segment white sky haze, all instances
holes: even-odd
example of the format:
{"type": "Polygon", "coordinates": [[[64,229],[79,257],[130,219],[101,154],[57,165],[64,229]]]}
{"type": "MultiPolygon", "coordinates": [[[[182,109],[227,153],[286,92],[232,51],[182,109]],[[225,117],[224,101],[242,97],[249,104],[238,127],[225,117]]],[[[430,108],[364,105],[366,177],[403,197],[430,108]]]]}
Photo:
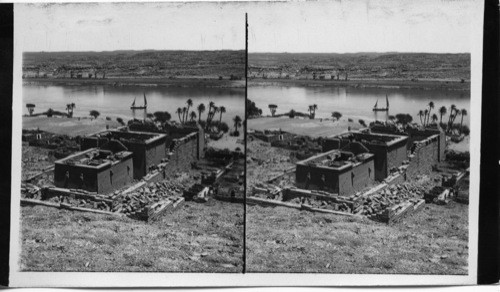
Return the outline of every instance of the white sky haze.
{"type": "Polygon", "coordinates": [[[240,50],[245,48],[245,11],[249,18],[249,52],[385,52],[389,51],[450,53],[467,52],[471,51],[472,16],[480,14],[478,0],[341,0],[333,1],[245,2],[165,3],[106,3],[62,4],[15,4],[16,29],[21,29],[23,35],[21,39],[24,51],[95,51],[155,49],[160,50],[240,50]]]}
{"type": "Polygon", "coordinates": [[[24,51],[92,51],[137,50],[151,49],[162,50],[241,50],[245,48],[245,13],[235,5],[226,3],[85,3],[79,4],[15,4],[15,17],[19,19],[19,28],[23,33],[22,42],[24,51]]]}

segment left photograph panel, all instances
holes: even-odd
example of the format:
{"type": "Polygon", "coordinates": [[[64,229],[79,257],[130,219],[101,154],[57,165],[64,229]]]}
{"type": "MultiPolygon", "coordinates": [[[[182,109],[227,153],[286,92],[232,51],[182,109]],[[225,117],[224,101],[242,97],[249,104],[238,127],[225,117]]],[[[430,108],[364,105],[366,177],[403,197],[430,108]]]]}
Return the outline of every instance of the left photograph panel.
{"type": "Polygon", "coordinates": [[[19,131],[13,131],[14,152],[20,152],[21,161],[13,161],[13,201],[19,208],[17,272],[59,271],[64,272],[210,272],[219,273],[242,273],[244,266],[244,190],[245,46],[245,14],[232,9],[229,3],[75,3],[71,4],[15,4],[15,54],[21,54],[22,61],[14,73],[21,86],[14,111],[19,131]]]}

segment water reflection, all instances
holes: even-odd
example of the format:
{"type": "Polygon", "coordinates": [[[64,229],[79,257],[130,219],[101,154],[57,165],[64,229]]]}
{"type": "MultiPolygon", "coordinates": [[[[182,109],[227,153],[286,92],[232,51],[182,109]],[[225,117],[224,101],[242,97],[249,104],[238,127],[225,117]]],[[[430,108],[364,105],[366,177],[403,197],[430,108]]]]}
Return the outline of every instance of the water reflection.
{"type": "MultiPolygon", "coordinates": [[[[465,109],[470,112],[470,92],[447,90],[423,90],[417,89],[373,88],[317,87],[312,88],[295,86],[249,86],[248,91],[248,97],[268,114],[268,104],[273,103],[278,105],[277,113],[285,113],[292,109],[307,113],[308,105],[317,104],[316,118],[329,118],[334,110],[342,113],[343,117],[355,120],[362,119],[367,121],[376,120],[387,121],[390,115],[395,115],[401,113],[410,114],[415,122],[419,122],[418,111],[427,109],[430,101],[434,101],[435,107],[430,114],[439,114],[439,107],[445,106],[449,114],[450,104],[455,104],[458,109],[465,109]],[[390,104],[389,111],[372,111],[375,104],[378,99],[378,107],[385,107],[386,94],[390,104]]],[[[466,115],[463,123],[469,125],[470,116],[466,115]]],[[[448,114],[443,117],[443,121],[447,121],[448,114]]]]}
{"type": "MultiPolygon", "coordinates": [[[[176,110],[187,106],[186,100],[191,98],[194,104],[190,111],[195,111],[198,116],[197,106],[203,102],[207,109],[202,115],[202,119],[206,119],[209,101],[213,101],[216,106],[224,106],[226,110],[221,119],[231,125],[233,117],[237,114],[244,118],[245,96],[245,88],[211,88],[189,87],[152,87],[130,86],[119,87],[96,85],[45,85],[23,84],[23,103],[36,103],[36,112],[42,112],[50,108],[64,112],[67,103],[75,103],[76,107],[74,111],[75,116],[88,116],[90,110],[98,110],[102,116],[119,117],[126,119],[136,118],[143,119],[147,117],[148,110],[151,113],[158,111],[168,111],[171,115],[173,120],[177,120],[176,110]],[[135,98],[141,106],[144,93],[147,97],[148,106],[147,110],[139,109],[131,110],[130,106],[135,98]]],[[[27,113],[26,107],[23,113],[27,113]]]]}

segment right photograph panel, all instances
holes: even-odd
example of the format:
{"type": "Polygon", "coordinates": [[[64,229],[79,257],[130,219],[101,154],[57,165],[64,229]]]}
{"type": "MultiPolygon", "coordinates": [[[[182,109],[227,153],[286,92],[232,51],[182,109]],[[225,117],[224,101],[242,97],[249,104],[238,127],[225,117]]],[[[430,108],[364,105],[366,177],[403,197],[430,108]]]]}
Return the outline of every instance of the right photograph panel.
{"type": "Polygon", "coordinates": [[[471,75],[472,23],[477,11],[475,1],[344,1],[340,2],[321,2],[261,3],[248,10],[248,49],[246,235],[246,272],[369,274],[414,274],[469,275],[469,263],[469,150],[471,127],[471,102],[480,102],[480,96],[471,101],[471,75]]]}

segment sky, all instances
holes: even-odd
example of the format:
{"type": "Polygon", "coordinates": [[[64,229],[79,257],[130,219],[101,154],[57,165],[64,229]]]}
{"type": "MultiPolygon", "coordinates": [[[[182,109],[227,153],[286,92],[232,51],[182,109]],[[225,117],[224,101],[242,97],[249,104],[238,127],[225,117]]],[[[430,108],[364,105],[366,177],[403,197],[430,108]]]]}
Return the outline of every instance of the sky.
{"type": "Polygon", "coordinates": [[[477,0],[365,0],[347,1],[315,1],[284,3],[254,3],[247,8],[249,27],[249,52],[333,52],[337,53],[358,52],[387,52],[391,51],[408,52],[458,53],[471,51],[471,35],[472,31],[471,20],[482,13],[477,0]]]}
{"type": "Polygon", "coordinates": [[[73,4],[15,4],[16,27],[24,51],[95,51],[155,49],[160,50],[240,50],[245,48],[245,11],[249,19],[249,52],[386,52],[390,51],[407,52],[464,53],[471,51],[472,19],[481,13],[477,0],[333,0],[321,1],[198,3],[95,3],[73,4]]]}
{"type": "Polygon", "coordinates": [[[241,50],[245,49],[245,15],[238,5],[225,3],[90,3],[76,4],[15,4],[16,32],[20,35],[23,51],[91,51],[136,50],[152,49],[159,50],[241,50]]]}

